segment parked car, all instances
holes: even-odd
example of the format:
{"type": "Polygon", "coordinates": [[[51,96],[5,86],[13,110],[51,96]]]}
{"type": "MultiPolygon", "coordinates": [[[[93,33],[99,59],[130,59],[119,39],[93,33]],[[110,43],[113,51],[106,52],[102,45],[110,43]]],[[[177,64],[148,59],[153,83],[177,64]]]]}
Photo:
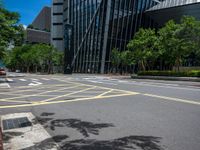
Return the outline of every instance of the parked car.
{"type": "Polygon", "coordinates": [[[4,68],[0,68],[0,77],[5,77],[6,76],[6,72],[4,68]]]}

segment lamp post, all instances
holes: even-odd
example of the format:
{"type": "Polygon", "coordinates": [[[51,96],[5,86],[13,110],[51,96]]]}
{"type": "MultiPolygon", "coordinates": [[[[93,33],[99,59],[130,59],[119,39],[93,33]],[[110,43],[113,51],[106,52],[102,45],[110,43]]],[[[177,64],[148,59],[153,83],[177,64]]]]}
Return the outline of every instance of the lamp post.
{"type": "Polygon", "coordinates": [[[74,56],[73,51],[73,46],[72,42],[73,36],[73,25],[69,24],[65,24],[64,29],[64,74],[72,74],[73,68],[72,64],[73,54],[74,56]]]}

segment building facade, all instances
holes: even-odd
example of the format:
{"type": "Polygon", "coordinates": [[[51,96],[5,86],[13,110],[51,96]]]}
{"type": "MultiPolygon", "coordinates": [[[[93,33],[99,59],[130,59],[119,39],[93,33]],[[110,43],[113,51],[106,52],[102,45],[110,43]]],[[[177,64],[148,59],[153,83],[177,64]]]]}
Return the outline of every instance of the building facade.
{"type": "Polygon", "coordinates": [[[63,11],[63,0],[53,0],[52,3],[52,10],[51,17],[52,15],[51,26],[51,42],[58,50],[63,51],[64,51],[64,31],[63,27],[64,29],[63,16],[64,12],[63,11]]]}
{"type": "Polygon", "coordinates": [[[40,12],[37,16],[32,23],[32,27],[26,29],[26,33],[25,42],[28,43],[34,44],[39,43],[51,44],[51,12],[51,8],[45,6],[40,12]]]}
{"type": "Polygon", "coordinates": [[[40,12],[37,17],[36,17],[32,23],[33,27],[39,30],[44,30],[45,32],[45,30],[50,32],[51,28],[51,8],[46,6],[40,11],[40,12]]]}
{"type": "MultiPolygon", "coordinates": [[[[63,16],[61,20],[63,29],[58,31],[63,35],[63,49],[65,52],[66,63],[65,67],[72,68],[74,72],[89,73],[105,73],[109,72],[112,67],[111,62],[111,52],[113,48],[117,48],[121,51],[124,51],[128,42],[132,39],[134,35],[141,27],[146,28],[157,28],[162,25],[159,23],[159,19],[156,19],[156,14],[160,12],[154,11],[159,9],[163,10],[167,8],[163,6],[173,7],[172,3],[179,1],[176,6],[189,5],[182,2],[186,0],[59,0],[59,5],[62,6],[61,12],[58,13],[63,16]]],[[[58,5],[55,1],[58,1],[58,0],[53,0],[53,6],[58,5]]],[[[197,3],[200,0],[193,0],[197,3]]],[[[191,3],[193,4],[192,0],[189,0],[191,3]]],[[[170,19],[173,19],[173,14],[170,19]]],[[[159,17],[162,18],[161,14],[159,17]]]]}

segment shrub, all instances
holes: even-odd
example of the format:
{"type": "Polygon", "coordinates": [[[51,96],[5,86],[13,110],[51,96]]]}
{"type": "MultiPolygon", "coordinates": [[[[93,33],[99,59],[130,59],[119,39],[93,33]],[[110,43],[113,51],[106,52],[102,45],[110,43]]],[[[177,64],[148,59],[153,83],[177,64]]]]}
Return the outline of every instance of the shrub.
{"type": "Polygon", "coordinates": [[[182,77],[200,77],[200,70],[184,71],[180,72],[172,71],[159,71],[155,70],[153,71],[144,71],[138,72],[138,75],[143,76],[167,76],[182,77]]]}

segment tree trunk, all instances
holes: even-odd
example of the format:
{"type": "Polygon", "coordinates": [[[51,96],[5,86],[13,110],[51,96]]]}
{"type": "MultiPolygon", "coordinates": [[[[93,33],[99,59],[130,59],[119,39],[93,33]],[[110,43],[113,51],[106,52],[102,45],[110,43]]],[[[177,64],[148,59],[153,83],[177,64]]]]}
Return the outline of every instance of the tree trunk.
{"type": "Polygon", "coordinates": [[[39,66],[35,65],[35,70],[36,74],[38,71],[38,67],[39,66]]]}

